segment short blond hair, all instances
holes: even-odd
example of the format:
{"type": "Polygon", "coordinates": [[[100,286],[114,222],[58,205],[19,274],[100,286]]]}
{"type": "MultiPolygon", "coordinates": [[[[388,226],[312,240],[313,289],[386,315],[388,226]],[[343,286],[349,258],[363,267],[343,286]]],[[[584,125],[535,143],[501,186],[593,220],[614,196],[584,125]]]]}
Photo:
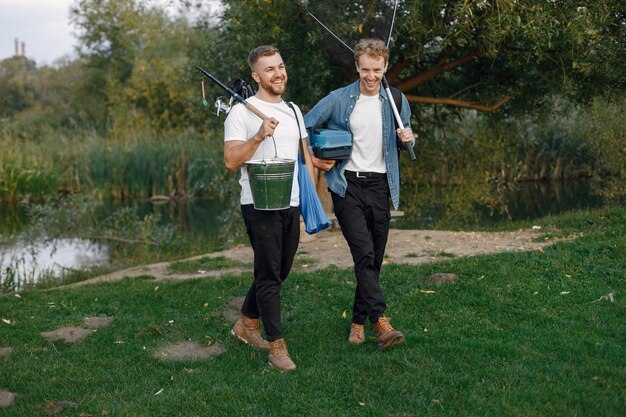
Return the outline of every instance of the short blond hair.
{"type": "Polygon", "coordinates": [[[261,45],[251,50],[248,56],[248,63],[252,71],[254,71],[253,65],[262,57],[267,56],[271,56],[275,54],[280,54],[280,51],[275,46],[269,45],[261,45]]]}
{"type": "Polygon", "coordinates": [[[379,39],[360,39],[357,43],[354,49],[354,57],[356,62],[358,62],[359,57],[366,54],[372,57],[377,58],[382,57],[387,64],[389,57],[389,51],[387,47],[383,41],[379,39]]]}

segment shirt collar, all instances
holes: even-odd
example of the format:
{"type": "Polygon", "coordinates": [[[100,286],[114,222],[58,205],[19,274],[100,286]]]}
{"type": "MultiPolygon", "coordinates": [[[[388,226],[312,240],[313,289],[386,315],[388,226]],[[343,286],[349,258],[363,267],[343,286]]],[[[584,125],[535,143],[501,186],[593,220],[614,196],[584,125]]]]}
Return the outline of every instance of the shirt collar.
{"type": "MultiPolygon", "coordinates": [[[[357,100],[360,95],[360,79],[357,79],[354,83],[349,86],[349,89],[350,97],[357,100]]],[[[379,95],[383,100],[387,100],[388,99],[387,94],[385,90],[381,84],[379,95]]]]}

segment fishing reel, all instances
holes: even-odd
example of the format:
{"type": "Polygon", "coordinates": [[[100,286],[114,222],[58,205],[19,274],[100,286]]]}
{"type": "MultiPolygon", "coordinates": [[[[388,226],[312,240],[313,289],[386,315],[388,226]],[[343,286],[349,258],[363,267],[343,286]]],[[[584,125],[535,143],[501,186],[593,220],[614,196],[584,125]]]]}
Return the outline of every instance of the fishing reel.
{"type": "Polygon", "coordinates": [[[225,102],[226,98],[222,96],[221,96],[216,99],[214,106],[216,110],[216,115],[219,116],[221,112],[222,113],[227,114],[230,112],[232,99],[228,102],[225,102]]]}

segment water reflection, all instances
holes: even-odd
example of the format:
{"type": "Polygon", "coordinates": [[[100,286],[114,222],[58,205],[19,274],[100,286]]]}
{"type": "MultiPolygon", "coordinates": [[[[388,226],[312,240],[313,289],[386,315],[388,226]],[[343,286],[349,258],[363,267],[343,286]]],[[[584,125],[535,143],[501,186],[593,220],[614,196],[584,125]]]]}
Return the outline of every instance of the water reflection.
{"type": "Polygon", "coordinates": [[[199,199],[186,202],[169,201],[161,203],[156,203],[148,201],[114,202],[104,203],[97,211],[97,216],[101,218],[108,216],[115,211],[124,208],[130,208],[134,210],[138,218],[143,218],[147,215],[159,214],[161,224],[166,225],[170,224],[176,226],[177,231],[187,238],[218,242],[224,231],[225,226],[231,227],[225,223],[226,211],[234,209],[218,199],[199,199]]]}
{"type": "MultiPolygon", "coordinates": [[[[589,181],[571,181],[569,182],[523,183],[502,195],[504,211],[497,211],[473,202],[454,205],[455,200],[450,198],[450,190],[442,189],[434,190],[428,195],[420,195],[414,207],[404,207],[406,215],[402,218],[395,219],[392,227],[426,229],[455,227],[464,228],[513,220],[526,220],[571,210],[599,207],[604,201],[594,193],[589,181]]],[[[57,276],[70,269],[81,269],[108,262],[114,251],[103,245],[98,245],[88,240],[71,238],[58,240],[50,244],[37,243],[30,245],[14,243],[14,237],[31,227],[25,208],[21,206],[0,205],[0,269],[4,275],[0,279],[0,285],[6,278],[6,267],[12,265],[12,271],[17,273],[27,281],[36,281],[40,274],[51,274],[57,276]]],[[[139,219],[156,214],[161,225],[175,226],[175,233],[186,241],[196,243],[205,250],[210,250],[242,239],[245,235],[236,196],[229,196],[227,200],[215,199],[205,199],[188,202],[169,202],[158,204],[145,201],[95,204],[95,220],[110,217],[121,210],[131,209],[131,215],[139,219]]],[[[46,222],[54,220],[44,216],[46,222]]]]}
{"type": "Polygon", "coordinates": [[[104,265],[109,261],[108,247],[83,239],[60,239],[48,242],[40,242],[27,244],[19,243],[12,246],[0,249],[0,281],[8,285],[5,280],[13,280],[10,284],[19,289],[23,284],[36,282],[44,276],[51,277],[59,277],[63,275],[69,270],[79,270],[104,265]]]}
{"type": "Polygon", "coordinates": [[[514,220],[526,220],[573,210],[594,208],[602,206],[604,202],[601,196],[594,194],[590,181],[569,181],[549,182],[528,182],[519,184],[516,191],[507,196],[507,206],[510,217],[514,220]]]}
{"type": "Polygon", "coordinates": [[[520,183],[503,193],[500,198],[500,210],[485,206],[475,202],[455,205],[456,201],[450,199],[450,191],[443,188],[437,189],[427,195],[420,196],[415,207],[405,207],[405,217],[394,221],[394,227],[405,228],[426,229],[451,227],[460,228],[470,228],[474,226],[482,226],[511,221],[529,220],[574,210],[587,209],[601,207],[605,201],[598,195],[594,191],[590,181],[582,180],[574,181],[550,182],[530,182],[520,183]]]}

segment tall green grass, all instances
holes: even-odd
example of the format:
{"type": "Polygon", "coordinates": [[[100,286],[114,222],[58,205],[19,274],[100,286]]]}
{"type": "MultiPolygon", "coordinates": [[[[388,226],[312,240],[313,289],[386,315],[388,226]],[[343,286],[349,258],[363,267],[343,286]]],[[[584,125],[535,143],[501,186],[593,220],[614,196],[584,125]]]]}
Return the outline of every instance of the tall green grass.
{"type": "Polygon", "coordinates": [[[224,185],[221,150],[222,146],[219,134],[207,135],[192,131],[134,135],[121,138],[102,136],[92,131],[69,132],[65,131],[52,131],[39,141],[21,139],[5,135],[0,140],[3,152],[0,158],[0,201],[17,201],[28,197],[38,199],[60,192],[89,194],[99,199],[123,200],[161,196],[168,198],[190,198],[207,192],[212,184],[224,185]]]}

